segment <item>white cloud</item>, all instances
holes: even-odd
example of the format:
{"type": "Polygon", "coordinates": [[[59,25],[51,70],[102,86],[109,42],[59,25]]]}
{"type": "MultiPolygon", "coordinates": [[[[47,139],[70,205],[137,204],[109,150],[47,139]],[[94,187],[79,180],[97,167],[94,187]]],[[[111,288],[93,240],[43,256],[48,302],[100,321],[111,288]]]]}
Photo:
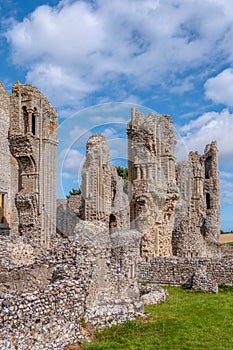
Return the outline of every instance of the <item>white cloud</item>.
{"type": "Polygon", "coordinates": [[[212,112],[208,112],[198,118],[194,120],[192,120],[187,124],[183,126],[180,130],[182,132],[187,132],[192,131],[192,133],[195,129],[199,129],[205,125],[210,121],[214,119],[212,118],[218,116],[218,113],[212,112]]]}
{"type": "Polygon", "coordinates": [[[180,159],[184,159],[184,149],[197,151],[202,155],[206,145],[216,139],[219,152],[220,178],[221,190],[221,204],[233,204],[233,152],[233,115],[227,108],[218,113],[214,112],[205,113],[195,120],[191,120],[188,124],[180,128],[180,132],[183,137],[178,143],[178,156],[180,159]],[[182,139],[186,147],[181,149],[182,139]]]}
{"type": "MultiPolygon", "coordinates": [[[[109,93],[114,91],[118,99],[127,99],[137,101],[137,96],[128,91],[129,83],[136,88],[147,89],[154,84],[164,83],[169,79],[175,79],[177,74],[202,65],[209,62],[210,57],[214,59],[222,55],[229,59],[233,52],[231,43],[233,39],[232,25],[233,21],[233,3],[229,0],[205,0],[201,1],[191,0],[165,0],[117,0],[113,1],[103,0],[96,0],[95,2],[62,0],[56,8],[44,5],[39,7],[29,16],[19,23],[13,23],[6,33],[7,39],[11,46],[13,62],[27,70],[27,82],[35,85],[42,89],[57,106],[68,104],[77,105],[90,94],[107,87],[109,93]],[[119,89],[119,83],[123,79],[125,83],[123,88],[119,89]]],[[[183,86],[172,86],[181,93],[192,89],[192,84],[187,79],[183,86]]]]}
{"type": "Polygon", "coordinates": [[[197,150],[202,154],[206,144],[212,142],[210,141],[216,140],[218,145],[219,153],[220,157],[222,161],[227,160],[229,164],[229,162],[233,162],[233,137],[232,139],[233,131],[233,114],[230,113],[228,109],[225,109],[220,112],[212,112],[206,113],[201,116],[195,120],[190,121],[189,123],[181,128],[180,129],[181,134],[183,135],[183,139],[186,145],[189,150],[197,150]]]}
{"type": "MultiPolygon", "coordinates": [[[[80,165],[84,160],[85,156],[80,152],[78,150],[72,149],[68,149],[70,150],[67,150],[65,155],[62,167],[64,170],[69,171],[67,170],[76,171],[78,168],[79,170],[80,165]]],[[[64,155],[64,150],[63,153],[64,155]]]]}
{"type": "Polygon", "coordinates": [[[205,84],[205,93],[206,97],[212,100],[216,103],[220,103],[225,104],[229,106],[233,106],[233,68],[228,68],[230,69],[226,69],[220,73],[216,76],[207,80],[205,84]]]}

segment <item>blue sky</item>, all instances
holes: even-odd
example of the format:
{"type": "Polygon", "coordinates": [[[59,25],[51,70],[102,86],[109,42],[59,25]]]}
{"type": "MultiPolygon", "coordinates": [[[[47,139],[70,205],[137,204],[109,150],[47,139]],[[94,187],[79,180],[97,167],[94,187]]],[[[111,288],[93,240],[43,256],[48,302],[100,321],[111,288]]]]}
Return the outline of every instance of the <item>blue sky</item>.
{"type": "Polygon", "coordinates": [[[206,144],[214,140],[218,142],[221,177],[221,192],[222,230],[233,230],[233,65],[233,0],[98,0],[28,1],[0,0],[1,31],[0,42],[0,79],[9,91],[16,80],[37,86],[50,100],[57,110],[60,117],[59,135],[60,139],[58,159],[58,196],[67,194],[68,188],[78,187],[80,169],[87,137],[93,132],[100,130],[109,138],[113,162],[124,163],[127,157],[127,142],[122,133],[130,115],[130,106],[136,105],[147,113],[151,110],[172,115],[180,145],[182,140],[184,147],[176,153],[180,159],[190,150],[196,150],[202,153],[206,144]]]}

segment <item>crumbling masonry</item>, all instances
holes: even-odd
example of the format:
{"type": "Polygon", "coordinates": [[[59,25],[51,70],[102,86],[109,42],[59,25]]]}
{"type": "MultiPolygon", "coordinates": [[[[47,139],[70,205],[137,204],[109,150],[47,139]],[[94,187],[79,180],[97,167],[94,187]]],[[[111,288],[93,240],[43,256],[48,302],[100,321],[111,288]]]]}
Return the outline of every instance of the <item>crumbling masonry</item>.
{"type": "Polygon", "coordinates": [[[176,140],[172,120],[170,116],[152,113],[146,118],[138,111],[133,108],[129,125],[127,130],[129,143],[128,148],[129,193],[130,205],[130,215],[131,227],[138,229],[142,234],[141,255],[144,260],[148,261],[157,256],[213,256],[211,245],[218,243],[220,231],[220,192],[218,162],[218,152],[216,142],[207,145],[203,156],[195,152],[190,152],[188,161],[175,163],[175,150],[176,140]]]}
{"type": "Polygon", "coordinates": [[[0,349],[5,350],[45,350],[63,349],[68,343],[88,339],[94,327],[102,328],[107,325],[122,323],[143,314],[143,304],[156,303],[166,299],[167,293],[154,283],[187,285],[197,290],[217,292],[219,283],[232,285],[232,247],[218,244],[220,226],[218,154],[216,142],[207,145],[203,155],[191,151],[188,161],[176,163],[174,154],[176,142],[171,116],[152,113],[147,117],[132,108],[131,119],[127,127],[129,151],[128,169],[129,177],[128,195],[123,191],[124,182],[118,175],[115,167],[110,165],[110,155],[106,139],[103,135],[92,135],[88,141],[86,159],[82,173],[82,194],[58,201],[56,233],[55,185],[57,133],[57,115],[55,110],[36,87],[15,83],[11,97],[0,83],[0,158],[1,162],[0,175],[0,297],[0,349]],[[154,282],[142,287],[139,281],[154,282]]]}
{"type": "Polygon", "coordinates": [[[27,85],[22,85],[17,82],[13,87],[11,96],[10,97],[2,85],[0,87],[0,114],[1,122],[7,129],[1,128],[2,136],[1,140],[4,153],[1,153],[5,167],[1,167],[1,172],[0,176],[4,181],[0,181],[1,207],[1,232],[6,234],[8,229],[13,234],[25,235],[35,240],[40,241],[42,245],[48,246],[51,238],[56,232],[56,157],[58,117],[56,112],[49,102],[37,88],[27,85]]]}
{"type": "MultiPolygon", "coordinates": [[[[140,254],[143,261],[149,261],[156,257],[167,257],[171,256],[190,257],[196,256],[209,257],[218,255],[214,246],[218,243],[220,231],[220,197],[218,159],[218,152],[216,142],[207,145],[203,155],[190,151],[189,160],[176,163],[175,154],[176,139],[171,116],[151,113],[146,117],[139,111],[132,108],[130,121],[127,128],[128,140],[128,201],[123,190],[123,184],[116,172],[115,168],[110,166],[110,154],[106,139],[103,135],[92,135],[87,142],[86,157],[82,172],[82,201],[77,197],[79,204],[79,217],[88,221],[98,220],[105,223],[111,230],[123,228],[137,229],[142,235],[140,254]]],[[[72,208],[74,197],[69,202],[72,208]]],[[[59,220],[64,222],[65,218],[59,220]]]]}
{"type": "Polygon", "coordinates": [[[137,111],[133,108],[130,122],[127,129],[128,137],[128,161],[129,183],[130,213],[131,228],[135,228],[142,232],[141,254],[143,259],[149,260],[156,256],[172,256],[172,232],[174,224],[174,210],[178,196],[178,188],[176,184],[175,162],[175,158],[174,154],[176,142],[172,120],[170,116],[151,113],[146,119],[140,111],[137,111]]]}
{"type": "Polygon", "coordinates": [[[85,220],[90,221],[98,220],[106,224],[110,228],[112,232],[116,229],[125,228],[129,228],[128,224],[129,218],[128,198],[123,189],[124,184],[122,179],[117,174],[116,168],[110,166],[110,154],[108,145],[105,136],[98,134],[96,134],[91,136],[87,142],[86,149],[86,159],[82,169],[82,184],[81,188],[82,198],[82,208],[80,211],[80,217],[85,220]]]}

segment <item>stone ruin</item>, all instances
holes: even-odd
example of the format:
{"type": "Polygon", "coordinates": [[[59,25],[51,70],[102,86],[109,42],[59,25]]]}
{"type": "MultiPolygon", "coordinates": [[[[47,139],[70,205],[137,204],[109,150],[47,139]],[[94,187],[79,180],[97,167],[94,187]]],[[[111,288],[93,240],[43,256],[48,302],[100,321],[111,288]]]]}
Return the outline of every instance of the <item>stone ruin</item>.
{"type": "Polygon", "coordinates": [[[180,196],[176,207],[177,213],[173,233],[173,254],[177,256],[189,257],[196,256],[211,256],[216,254],[211,252],[211,245],[215,245],[219,242],[220,230],[220,192],[218,162],[218,152],[216,142],[212,142],[211,144],[207,145],[203,155],[200,155],[196,152],[190,152],[189,156],[189,160],[178,163],[176,168],[177,180],[180,196]]]}
{"type": "Polygon", "coordinates": [[[115,167],[110,165],[110,154],[108,145],[106,139],[103,135],[96,134],[91,136],[87,142],[86,149],[86,159],[82,169],[82,184],[81,188],[82,198],[82,210],[81,219],[89,221],[97,220],[106,224],[111,230],[123,228],[128,228],[129,211],[128,206],[128,198],[123,189],[124,184],[122,179],[118,175],[115,167]]]}
{"type": "MultiPolygon", "coordinates": [[[[74,210],[75,216],[88,221],[98,220],[105,223],[112,230],[119,230],[123,228],[138,230],[142,235],[140,255],[143,260],[148,261],[156,257],[178,256],[182,257],[207,256],[221,256],[221,250],[218,244],[220,231],[220,194],[217,145],[214,141],[205,148],[204,154],[200,155],[196,152],[190,152],[189,160],[176,163],[175,154],[176,139],[171,116],[152,113],[146,117],[139,111],[132,108],[130,121],[127,128],[128,140],[128,198],[123,190],[123,181],[117,174],[115,167],[110,167],[110,154],[106,139],[103,135],[92,135],[87,142],[86,157],[82,172],[81,196],[72,196],[68,200],[68,207],[74,210]]],[[[67,215],[67,210],[59,221],[64,222],[67,215]]]]}
{"type": "Polygon", "coordinates": [[[129,183],[130,211],[130,215],[131,227],[139,230],[142,234],[141,255],[143,259],[150,260],[156,256],[172,256],[172,233],[174,225],[175,215],[175,207],[178,197],[178,188],[176,182],[175,159],[174,155],[176,142],[172,120],[170,116],[151,113],[146,119],[139,110],[137,112],[133,107],[132,112],[131,121],[128,125],[128,161],[129,183]]]}
{"type": "Polygon", "coordinates": [[[1,329],[0,346],[2,350],[25,349],[62,349],[69,343],[89,338],[93,327],[102,328],[107,325],[122,323],[143,314],[143,304],[159,302],[166,299],[167,294],[156,283],[189,284],[196,290],[217,291],[217,283],[232,284],[232,248],[218,244],[220,229],[220,196],[217,146],[215,142],[207,145],[203,155],[191,151],[188,161],[176,163],[175,156],[176,140],[171,116],[152,113],[147,117],[133,108],[127,130],[128,138],[128,195],[124,191],[124,184],[115,167],[110,165],[110,154],[107,142],[103,135],[95,134],[88,139],[86,150],[86,158],[82,171],[81,195],[73,195],[66,199],[55,201],[56,186],[55,182],[58,117],[53,107],[37,88],[17,83],[13,86],[11,97],[0,84],[0,142],[1,146],[0,193],[0,325],[1,329]],[[150,282],[148,286],[138,283],[144,281],[150,282]]]}
{"type": "Polygon", "coordinates": [[[72,197],[67,200],[59,200],[56,210],[55,192],[57,131],[58,117],[53,107],[37,88],[17,82],[13,87],[11,97],[1,84],[0,89],[0,117],[2,125],[1,132],[1,161],[3,165],[0,171],[0,192],[1,216],[0,233],[7,235],[23,235],[39,242],[47,248],[56,237],[56,225],[58,236],[68,237],[73,235],[75,226],[80,219],[87,221],[99,221],[105,223],[111,231],[123,229],[137,229],[142,235],[140,257],[147,261],[159,256],[209,256],[214,244],[218,244],[220,229],[220,195],[217,144],[213,142],[207,146],[203,155],[191,151],[188,160],[176,164],[175,155],[176,138],[171,116],[151,113],[146,117],[139,111],[132,108],[130,121],[127,128],[128,140],[128,197],[124,190],[124,182],[118,175],[115,167],[110,165],[110,154],[107,142],[103,135],[95,134],[89,138],[86,148],[86,158],[82,171],[82,195],[76,198],[72,197]]]}
{"type": "Polygon", "coordinates": [[[11,97],[7,92],[1,83],[0,88],[0,112],[1,132],[1,153],[0,186],[1,216],[0,233],[14,235],[25,235],[30,238],[38,241],[45,246],[49,246],[51,238],[56,232],[56,150],[58,142],[57,137],[58,117],[56,111],[38,89],[29,85],[22,85],[17,81],[13,87],[11,97]]]}

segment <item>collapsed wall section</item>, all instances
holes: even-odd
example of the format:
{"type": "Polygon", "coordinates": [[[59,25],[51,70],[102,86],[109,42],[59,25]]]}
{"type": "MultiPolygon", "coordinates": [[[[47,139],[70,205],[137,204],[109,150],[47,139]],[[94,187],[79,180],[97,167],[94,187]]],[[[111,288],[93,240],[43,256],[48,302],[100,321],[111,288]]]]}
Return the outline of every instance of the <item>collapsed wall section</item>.
{"type": "Polygon", "coordinates": [[[66,344],[89,338],[88,329],[99,328],[118,323],[122,323],[143,313],[143,303],[140,298],[140,294],[137,280],[136,265],[139,260],[140,235],[137,231],[132,235],[121,231],[120,236],[116,233],[110,238],[108,229],[104,223],[82,222],[76,226],[74,240],[62,240],[51,250],[41,250],[39,245],[29,241],[26,237],[19,237],[15,240],[6,237],[4,243],[0,247],[4,251],[4,255],[0,250],[0,256],[4,258],[0,260],[0,282],[5,285],[8,278],[8,293],[0,293],[0,325],[1,329],[0,346],[1,350],[12,350],[16,348],[23,350],[62,349],[66,344]],[[15,283],[11,282],[11,277],[16,271],[21,272],[22,281],[15,283]],[[21,255],[21,260],[17,259],[17,253],[21,255]],[[32,288],[34,279],[36,287],[32,288]]]}
{"type": "Polygon", "coordinates": [[[218,158],[218,152],[216,142],[212,142],[206,146],[204,154],[200,155],[196,152],[190,152],[188,161],[184,161],[177,164],[176,169],[177,184],[179,188],[180,194],[176,209],[175,223],[173,233],[173,254],[179,256],[212,256],[212,252],[209,248],[209,243],[213,243],[217,244],[219,240],[220,228],[220,196],[219,181],[218,158]]]}

